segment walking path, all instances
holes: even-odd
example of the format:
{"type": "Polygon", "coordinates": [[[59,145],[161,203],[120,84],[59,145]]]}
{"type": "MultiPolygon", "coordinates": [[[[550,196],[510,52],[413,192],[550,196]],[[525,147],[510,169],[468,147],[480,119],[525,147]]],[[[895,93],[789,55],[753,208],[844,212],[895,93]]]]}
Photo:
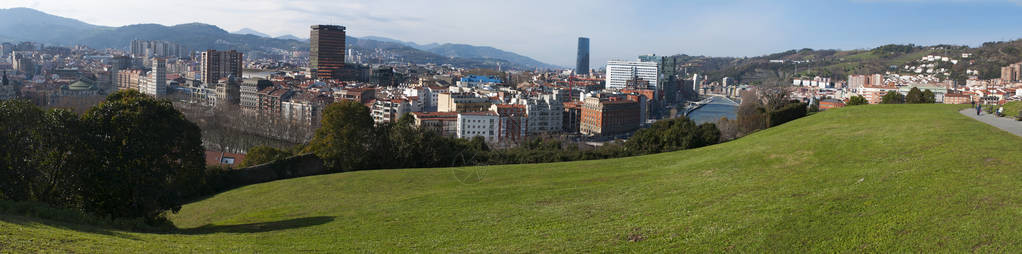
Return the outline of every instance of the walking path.
{"type": "Polygon", "coordinates": [[[1008,117],[997,117],[993,115],[983,112],[981,116],[977,116],[974,108],[959,111],[964,115],[974,119],[988,124],[1018,136],[1022,136],[1022,121],[1016,121],[1015,119],[1008,117]]]}

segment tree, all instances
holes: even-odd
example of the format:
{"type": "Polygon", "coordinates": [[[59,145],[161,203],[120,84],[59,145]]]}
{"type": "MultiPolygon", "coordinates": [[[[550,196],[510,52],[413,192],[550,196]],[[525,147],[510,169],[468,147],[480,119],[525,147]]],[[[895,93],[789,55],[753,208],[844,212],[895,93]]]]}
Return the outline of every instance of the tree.
{"type": "Polygon", "coordinates": [[[370,169],[374,163],[372,151],[375,132],[369,109],[358,102],[345,100],[341,102],[333,103],[324,109],[321,121],[322,125],[316,132],[314,137],[306,150],[315,154],[324,161],[325,166],[336,171],[346,171],[366,169],[370,169]]]}
{"type": "Polygon", "coordinates": [[[33,159],[38,175],[34,182],[33,189],[35,193],[36,200],[57,206],[79,208],[81,201],[81,196],[89,193],[79,193],[82,174],[96,167],[94,155],[94,132],[82,120],[79,115],[64,109],[54,109],[45,113],[42,124],[38,129],[39,133],[38,140],[40,145],[35,149],[33,159]]]}
{"type": "Polygon", "coordinates": [[[701,125],[697,125],[691,120],[681,116],[681,118],[659,121],[655,123],[649,128],[638,130],[624,145],[635,154],[642,154],[659,153],[699,147],[716,144],[720,141],[721,134],[720,130],[712,123],[706,123],[701,125]]]}
{"type": "Polygon", "coordinates": [[[849,106],[860,105],[864,105],[869,104],[868,100],[865,97],[857,95],[850,98],[848,103],[846,104],[849,106]]]}
{"type": "Polygon", "coordinates": [[[83,205],[86,209],[102,215],[126,218],[144,218],[152,222],[161,218],[162,212],[169,210],[176,212],[184,201],[184,197],[203,184],[201,180],[205,163],[200,131],[197,125],[189,121],[166,100],[160,100],[133,90],[114,92],[106,100],[86,113],[82,119],[91,127],[102,134],[96,136],[94,161],[98,164],[82,175],[82,191],[86,194],[83,205]]]}
{"type": "Polygon", "coordinates": [[[741,136],[766,128],[766,118],[765,114],[766,110],[762,105],[760,100],[755,91],[745,91],[742,95],[742,100],[737,110],[737,115],[738,129],[741,136]]]}
{"type": "Polygon", "coordinates": [[[901,94],[896,91],[890,91],[885,95],[882,98],[881,104],[903,104],[905,101],[905,96],[901,94]]]}
{"type": "Polygon", "coordinates": [[[721,135],[720,140],[722,142],[730,141],[736,139],[739,135],[738,131],[737,121],[731,120],[726,117],[723,117],[717,121],[716,125],[719,130],[721,135]]]}
{"type": "Polygon", "coordinates": [[[925,99],[924,99],[922,91],[916,87],[913,87],[907,94],[904,99],[906,103],[913,104],[925,103],[925,99]]]}
{"type": "Polygon", "coordinates": [[[243,161],[239,167],[244,168],[259,165],[276,161],[285,159],[293,155],[292,153],[279,149],[267,146],[256,146],[249,149],[243,161]]]}
{"type": "Polygon", "coordinates": [[[934,92],[928,89],[926,89],[922,94],[923,99],[923,103],[936,103],[936,101],[934,92]]]}
{"type": "Polygon", "coordinates": [[[37,139],[39,134],[37,130],[43,121],[43,111],[26,100],[5,100],[0,102],[0,198],[18,201],[30,200],[32,196],[31,181],[38,174],[31,159],[34,154],[34,150],[39,146],[37,139]]]}

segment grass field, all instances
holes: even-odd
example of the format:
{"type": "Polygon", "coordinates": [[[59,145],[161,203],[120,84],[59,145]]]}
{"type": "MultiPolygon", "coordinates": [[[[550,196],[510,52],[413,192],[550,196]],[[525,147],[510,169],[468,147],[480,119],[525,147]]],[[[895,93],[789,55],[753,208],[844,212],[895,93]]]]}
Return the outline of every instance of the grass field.
{"type": "Polygon", "coordinates": [[[620,159],[563,163],[462,168],[368,171],[292,179],[244,187],[189,204],[171,218],[182,231],[174,234],[134,233],[13,216],[0,218],[0,252],[48,250],[82,252],[458,252],[806,252],[926,252],[935,250],[1003,252],[1022,248],[1022,139],[961,115],[956,105],[869,105],[830,110],[724,144],[685,151],[620,159]]]}
{"type": "Polygon", "coordinates": [[[1022,102],[1018,101],[1014,101],[1016,102],[1009,102],[1003,105],[1004,109],[1004,114],[1011,117],[1017,117],[1020,112],[1021,110],[1022,112],[1022,102]]]}

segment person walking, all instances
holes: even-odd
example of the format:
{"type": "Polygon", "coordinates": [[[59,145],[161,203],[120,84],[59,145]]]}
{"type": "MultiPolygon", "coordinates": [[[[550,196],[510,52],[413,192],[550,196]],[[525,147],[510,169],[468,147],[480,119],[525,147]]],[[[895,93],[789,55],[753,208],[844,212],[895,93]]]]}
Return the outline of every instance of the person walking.
{"type": "Polygon", "coordinates": [[[982,109],[982,105],[981,104],[977,104],[976,107],[976,112],[977,116],[980,116],[981,114],[982,109]]]}

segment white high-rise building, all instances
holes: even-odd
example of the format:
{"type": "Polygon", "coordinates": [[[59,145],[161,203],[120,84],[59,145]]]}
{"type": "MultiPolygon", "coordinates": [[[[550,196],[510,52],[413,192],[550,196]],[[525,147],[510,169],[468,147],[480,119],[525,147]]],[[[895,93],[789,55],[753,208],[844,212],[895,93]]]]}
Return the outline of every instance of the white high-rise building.
{"type": "Polygon", "coordinates": [[[621,61],[613,60],[608,62],[606,69],[606,89],[621,89],[625,87],[629,80],[636,78],[636,77],[645,81],[648,81],[650,86],[655,88],[657,84],[659,75],[658,68],[660,63],[656,62],[626,61],[621,61]]]}
{"type": "Polygon", "coordinates": [[[162,58],[154,58],[152,62],[152,71],[150,71],[150,75],[147,82],[143,82],[143,86],[141,90],[142,93],[157,96],[162,96],[166,94],[167,87],[166,74],[166,61],[162,58]]]}

